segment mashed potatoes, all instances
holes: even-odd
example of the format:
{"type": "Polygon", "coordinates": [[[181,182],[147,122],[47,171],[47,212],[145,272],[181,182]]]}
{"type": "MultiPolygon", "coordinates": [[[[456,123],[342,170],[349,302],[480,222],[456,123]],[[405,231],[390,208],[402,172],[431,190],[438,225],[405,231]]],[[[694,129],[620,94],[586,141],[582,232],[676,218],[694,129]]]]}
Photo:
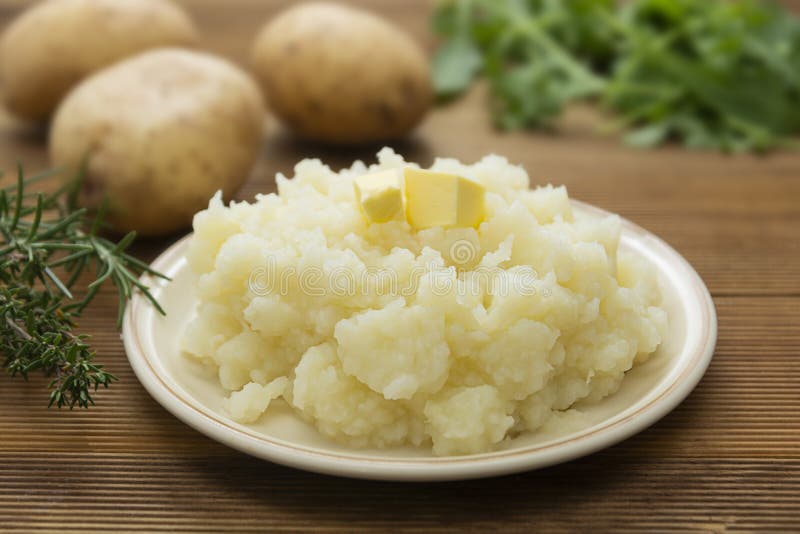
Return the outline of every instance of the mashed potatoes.
{"type": "Polygon", "coordinates": [[[559,423],[576,401],[594,402],[616,391],[628,370],[658,348],[666,323],[657,284],[647,266],[617,252],[621,224],[616,216],[601,220],[573,215],[565,188],[548,186],[530,190],[526,171],[497,156],[488,156],[472,166],[441,158],[431,168],[472,178],[486,187],[486,220],[477,228],[412,230],[404,220],[368,225],[356,202],[352,179],[368,171],[413,165],[386,148],[370,168],[359,162],[337,174],[317,160],[304,160],[296,166],[294,179],[277,176],[278,194],[259,195],[255,203],[223,204],[217,195],[206,210],[196,215],[188,259],[198,277],[199,307],[182,340],[186,352],[213,365],[229,395],[225,407],[233,419],[246,423],[259,419],[274,399],[282,398],[327,436],[354,446],[432,445],[436,455],[470,454],[493,450],[512,435],[559,423]]]}

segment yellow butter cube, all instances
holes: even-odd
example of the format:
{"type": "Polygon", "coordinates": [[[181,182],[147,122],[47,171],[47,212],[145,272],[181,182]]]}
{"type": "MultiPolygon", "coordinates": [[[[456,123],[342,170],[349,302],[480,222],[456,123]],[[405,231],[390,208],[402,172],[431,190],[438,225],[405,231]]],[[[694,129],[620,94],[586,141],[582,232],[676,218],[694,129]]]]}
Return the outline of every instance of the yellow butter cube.
{"type": "Polygon", "coordinates": [[[476,227],[485,219],[485,210],[484,206],[485,190],[483,186],[469,179],[454,174],[407,168],[404,172],[406,203],[406,217],[411,226],[417,229],[423,229],[437,226],[450,227],[476,227]]]}
{"type": "Polygon", "coordinates": [[[357,200],[364,215],[370,223],[380,223],[389,221],[402,213],[403,205],[402,189],[399,170],[391,169],[359,176],[353,181],[357,200]]]}

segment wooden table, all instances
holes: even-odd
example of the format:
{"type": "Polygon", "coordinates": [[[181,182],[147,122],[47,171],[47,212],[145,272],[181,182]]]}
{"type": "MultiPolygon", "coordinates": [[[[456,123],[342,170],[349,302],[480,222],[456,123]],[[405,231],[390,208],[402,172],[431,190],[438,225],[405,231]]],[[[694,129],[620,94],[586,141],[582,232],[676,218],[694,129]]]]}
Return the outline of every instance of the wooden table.
{"type": "MultiPolygon", "coordinates": [[[[407,157],[428,165],[436,154],[471,160],[493,151],[524,165],[536,183],[566,184],[574,197],[622,214],[666,239],[694,265],[712,292],[719,316],[719,340],[712,365],[698,388],[681,406],[650,429],[610,449],[564,465],[510,477],[454,483],[406,484],[357,481],[309,474],[260,461],[224,447],[185,426],[156,404],[138,383],[127,362],[114,321],[114,294],[105,291],[80,323],[93,337],[99,357],[121,381],[97,396],[98,405],[87,411],[47,410],[43,379],[36,377],[28,384],[0,376],[0,530],[86,531],[90,529],[223,531],[310,530],[349,531],[357,529],[430,531],[449,528],[468,530],[511,529],[546,531],[661,530],[753,531],[800,530],[800,159],[800,153],[777,153],[767,156],[727,156],[672,147],[642,152],[595,133],[596,119],[586,110],[571,110],[557,135],[516,133],[501,135],[490,128],[484,108],[484,93],[479,87],[463,100],[435,111],[411,140],[396,146],[407,157]]],[[[208,36],[207,48],[242,62],[257,26],[285,2],[270,0],[184,0],[208,36]]],[[[277,131],[265,145],[262,159],[240,198],[275,189],[272,177],[278,171],[289,172],[297,159],[317,155],[337,166],[374,155],[375,149],[337,151],[300,143],[277,131]]],[[[47,166],[44,132],[0,118],[0,165],[7,169],[20,159],[31,171],[47,166]]],[[[361,1],[391,18],[431,47],[426,1],[361,1]]],[[[148,260],[170,243],[170,239],[140,243],[135,251],[148,260]]],[[[0,22],[7,21],[26,1],[0,0],[0,22]]]]}

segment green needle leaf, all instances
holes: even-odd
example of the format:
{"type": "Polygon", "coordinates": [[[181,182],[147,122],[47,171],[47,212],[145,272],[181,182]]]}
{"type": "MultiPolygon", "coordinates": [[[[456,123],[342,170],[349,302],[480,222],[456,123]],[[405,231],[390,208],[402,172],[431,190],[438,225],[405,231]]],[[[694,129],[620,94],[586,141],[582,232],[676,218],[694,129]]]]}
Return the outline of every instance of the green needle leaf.
{"type": "Polygon", "coordinates": [[[118,379],[94,362],[95,354],[88,342],[88,337],[74,332],[75,320],[96,296],[105,281],[111,280],[119,295],[118,315],[120,319],[135,286],[164,314],[147,286],[137,280],[143,272],[166,278],[126,252],[136,237],[132,232],[115,243],[96,235],[102,224],[101,215],[95,219],[92,230],[86,231],[86,210],[75,207],[75,186],[69,183],[56,189],[54,193],[29,192],[27,188],[53,174],[43,173],[26,179],[20,166],[15,185],[0,188],[0,265],[0,353],[5,360],[1,362],[11,375],[26,379],[30,372],[40,371],[50,375],[48,406],[87,408],[95,403],[90,390],[108,386],[118,379]],[[84,297],[77,300],[72,290],[90,270],[91,266],[97,267],[97,276],[83,287],[84,297]],[[66,282],[60,276],[62,272],[67,274],[66,282]]]}

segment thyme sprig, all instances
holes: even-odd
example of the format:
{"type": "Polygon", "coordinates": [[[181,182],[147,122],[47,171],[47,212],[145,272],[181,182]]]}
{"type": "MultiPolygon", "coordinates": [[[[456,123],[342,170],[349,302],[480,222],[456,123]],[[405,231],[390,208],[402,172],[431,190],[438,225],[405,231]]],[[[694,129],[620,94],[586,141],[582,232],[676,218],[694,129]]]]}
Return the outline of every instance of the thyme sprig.
{"type": "Polygon", "coordinates": [[[94,298],[104,283],[110,280],[117,289],[119,297],[117,327],[121,326],[125,305],[135,290],[139,290],[163,314],[163,310],[148,289],[138,278],[141,273],[167,278],[126,252],[136,237],[132,231],[116,243],[99,235],[103,215],[98,215],[87,230],[87,211],[76,206],[80,176],[52,192],[31,191],[30,186],[55,174],[51,171],[26,178],[19,166],[16,183],[0,189],[0,328],[0,354],[4,359],[3,365],[11,375],[27,378],[31,372],[42,371],[53,377],[48,386],[50,391],[49,406],[85,408],[94,403],[91,393],[101,386],[106,387],[118,379],[94,362],[95,352],[89,344],[88,336],[74,333],[75,321],[94,298]],[[86,286],[84,296],[79,299],[72,293],[82,274],[94,270],[95,279],[86,286]]]}

